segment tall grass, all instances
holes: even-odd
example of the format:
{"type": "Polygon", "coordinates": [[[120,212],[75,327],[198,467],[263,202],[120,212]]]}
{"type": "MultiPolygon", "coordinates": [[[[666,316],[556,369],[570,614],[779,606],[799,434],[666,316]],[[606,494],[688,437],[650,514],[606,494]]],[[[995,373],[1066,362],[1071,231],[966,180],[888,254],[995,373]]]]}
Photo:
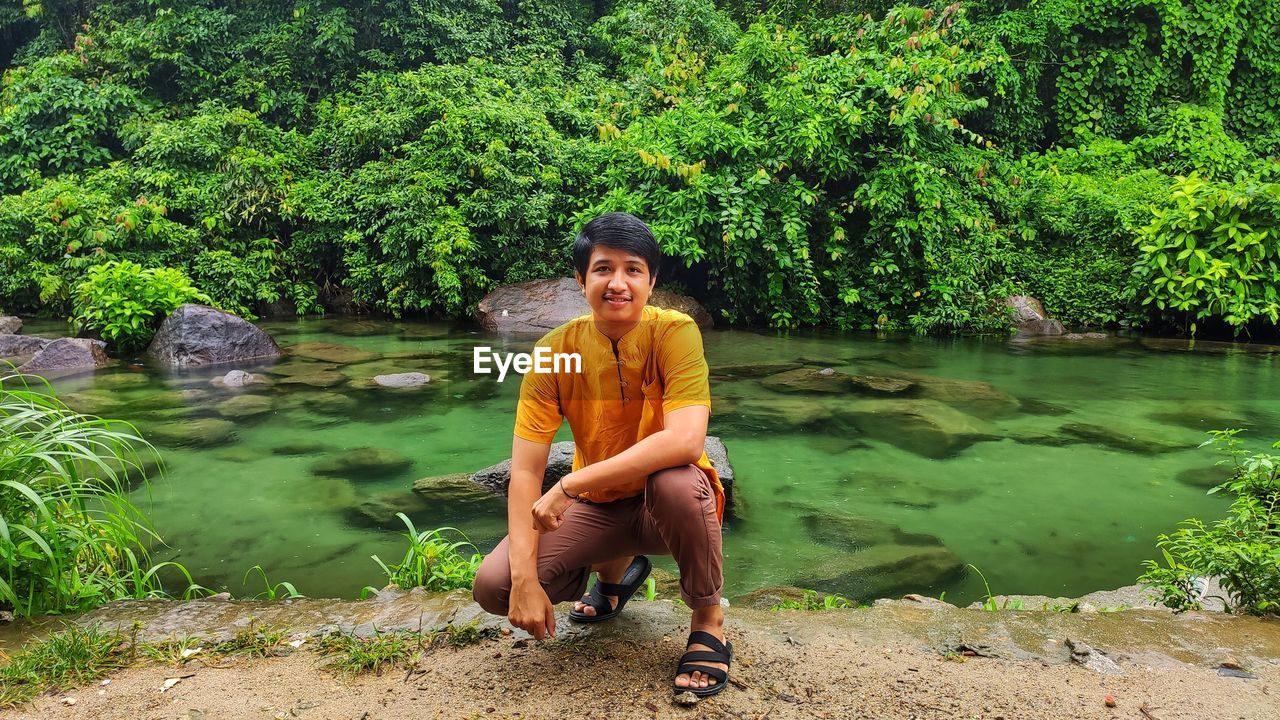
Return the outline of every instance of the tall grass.
{"type": "Polygon", "coordinates": [[[171,561],[152,565],[149,548],[160,540],[148,520],[129,499],[127,481],[134,478],[147,485],[142,453],[159,457],[154,447],[141,438],[131,424],[78,414],[56,398],[51,386],[44,379],[10,373],[0,377],[0,607],[10,607],[17,616],[83,611],[116,599],[165,597],[157,572],[169,567],[187,578],[187,595],[200,590],[184,567],[171,561]]]}
{"type": "MultiPolygon", "coordinates": [[[[403,589],[422,587],[429,591],[445,591],[460,588],[470,588],[474,583],[476,572],[483,557],[461,531],[451,527],[446,527],[428,531],[418,531],[410,519],[403,512],[396,515],[407,525],[409,546],[401,563],[389,566],[376,555],[371,557],[387,574],[389,582],[403,589]],[[459,541],[451,541],[443,535],[445,531],[455,532],[463,538],[459,541]],[[465,552],[464,548],[470,548],[472,552],[465,552]]],[[[377,588],[366,586],[361,593],[362,599],[377,592],[377,588]]]]}

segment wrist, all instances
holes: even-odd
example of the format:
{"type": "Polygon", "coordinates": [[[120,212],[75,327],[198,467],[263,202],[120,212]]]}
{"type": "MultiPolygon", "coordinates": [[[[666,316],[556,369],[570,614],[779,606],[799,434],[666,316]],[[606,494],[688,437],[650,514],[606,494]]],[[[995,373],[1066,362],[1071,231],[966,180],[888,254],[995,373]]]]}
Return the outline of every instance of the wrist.
{"type": "Polygon", "coordinates": [[[557,483],[563,495],[570,499],[577,500],[577,494],[569,491],[569,490],[566,486],[565,478],[561,478],[557,483]]]}

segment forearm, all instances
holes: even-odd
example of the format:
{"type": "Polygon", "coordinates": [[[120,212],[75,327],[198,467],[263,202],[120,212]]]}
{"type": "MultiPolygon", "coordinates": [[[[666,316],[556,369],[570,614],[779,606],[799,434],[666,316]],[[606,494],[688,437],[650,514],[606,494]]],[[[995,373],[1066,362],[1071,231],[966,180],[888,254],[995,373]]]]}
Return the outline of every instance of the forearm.
{"type": "Polygon", "coordinates": [[[648,436],[616,456],[591,464],[573,473],[564,491],[574,495],[585,492],[602,490],[648,476],[660,470],[696,462],[701,457],[705,431],[701,438],[669,428],[648,436]]]}
{"type": "Polygon", "coordinates": [[[526,476],[514,470],[508,490],[508,517],[509,561],[513,585],[529,581],[537,582],[537,563],[539,534],[532,524],[531,510],[534,503],[541,495],[541,478],[526,476]]]}

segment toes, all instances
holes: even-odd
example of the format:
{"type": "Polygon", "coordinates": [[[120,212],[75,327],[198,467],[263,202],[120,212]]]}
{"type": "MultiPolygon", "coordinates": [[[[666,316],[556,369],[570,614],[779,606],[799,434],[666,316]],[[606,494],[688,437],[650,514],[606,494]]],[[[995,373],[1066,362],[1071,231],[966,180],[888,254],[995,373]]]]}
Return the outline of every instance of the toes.
{"type": "Polygon", "coordinates": [[[690,680],[688,675],[684,674],[676,675],[675,684],[677,687],[686,688],[690,686],[690,680]]]}

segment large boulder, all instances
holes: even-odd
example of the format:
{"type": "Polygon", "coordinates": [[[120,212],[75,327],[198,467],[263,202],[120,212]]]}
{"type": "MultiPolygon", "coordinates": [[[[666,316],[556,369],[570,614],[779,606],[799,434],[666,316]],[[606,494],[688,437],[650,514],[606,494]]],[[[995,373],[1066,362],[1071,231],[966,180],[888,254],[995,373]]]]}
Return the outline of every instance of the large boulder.
{"type": "MultiPolygon", "coordinates": [[[[477,321],[487,330],[515,333],[543,334],[579,316],[590,313],[590,308],[577,283],[573,278],[553,278],[502,286],[489,293],[478,303],[474,313],[477,321]]],[[[662,289],[655,289],[647,303],[656,307],[678,310],[688,315],[701,327],[712,326],[712,317],[696,300],[662,289]]]]}
{"type": "Polygon", "coordinates": [[[1064,328],[1060,321],[1049,317],[1042,304],[1039,300],[1030,296],[1019,295],[1007,297],[1004,302],[1005,307],[1009,309],[1013,325],[1017,328],[1018,334],[1023,336],[1060,335],[1064,333],[1064,328]]]}
{"type": "Polygon", "coordinates": [[[18,369],[21,373],[53,377],[60,377],[93,371],[110,363],[104,349],[105,344],[100,341],[83,338],[61,338],[49,343],[18,369]]]}
{"type": "Polygon", "coordinates": [[[277,357],[282,353],[276,343],[266,332],[237,316],[202,305],[184,304],[175,310],[165,319],[147,350],[147,354],[163,364],[172,367],[194,367],[252,360],[264,360],[277,357]]]}
{"type": "Polygon", "coordinates": [[[14,334],[0,334],[0,358],[10,358],[30,356],[35,354],[53,341],[43,338],[14,334]]]}
{"type": "Polygon", "coordinates": [[[21,330],[23,324],[22,320],[15,316],[0,316],[0,334],[18,334],[21,330]]]}
{"type": "MultiPolygon", "coordinates": [[[[575,445],[570,441],[552,443],[543,480],[543,492],[547,491],[558,481],[571,472],[575,445]]],[[[478,471],[471,475],[471,481],[490,492],[505,495],[510,481],[511,461],[509,459],[478,471]]],[[[724,444],[718,437],[708,436],[705,441],[704,449],[716,470],[726,491],[726,495],[731,494],[734,476],[724,444]]]]}

